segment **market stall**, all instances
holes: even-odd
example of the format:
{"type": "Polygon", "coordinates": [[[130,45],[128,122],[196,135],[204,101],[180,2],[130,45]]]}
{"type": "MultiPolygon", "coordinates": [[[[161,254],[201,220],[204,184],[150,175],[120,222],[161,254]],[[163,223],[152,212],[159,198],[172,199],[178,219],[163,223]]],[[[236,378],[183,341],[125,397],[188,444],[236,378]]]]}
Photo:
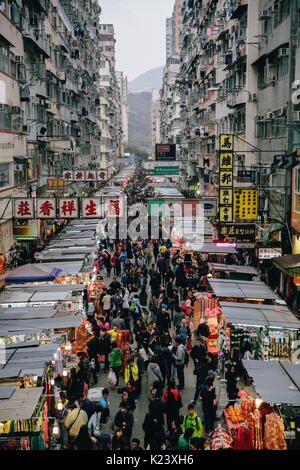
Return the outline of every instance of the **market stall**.
{"type": "Polygon", "coordinates": [[[4,277],[6,284],[15,284],[19,283],[44,282],[54,281],[57,277],[61,271],[59,268],[55,267],[50,268],[46,267],[42,267],[35,264],[25,264],[5,273],[4,277]]]}
{"type": "Polygon", "coordinates": [[[277,360],[292,361],[296,360],[296,351],[298,351],[298,340],[300,329],[300,322],[286,306],[276,305],[266,305],[262,304],[258,305],[253,304],[229,302],[220,302],[221,311],[224,317],[224,322],[227,334],[229,338],[230,354],[231,358],[242,358],[246,348],[255,354],[255,358],[266,360],[277,360]]]}
{"type": "Polygon", "coordinates": [[[218,297],[219,301],[235,302],[260,303],[268,303],[272,304],[281,299],[264,283],[260,281],[237,281],[221,279],[216,279],[210,278],[208,281],[215,296],[218,297]]]}

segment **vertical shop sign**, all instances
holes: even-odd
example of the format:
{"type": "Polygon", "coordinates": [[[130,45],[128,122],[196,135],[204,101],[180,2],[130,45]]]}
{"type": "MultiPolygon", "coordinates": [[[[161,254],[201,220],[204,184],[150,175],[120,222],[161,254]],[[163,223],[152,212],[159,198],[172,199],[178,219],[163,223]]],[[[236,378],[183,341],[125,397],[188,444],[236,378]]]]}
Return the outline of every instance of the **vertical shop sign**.
{"type": "Polygon", "coordinates": [[[234,135],[221,135],[220,138],[219,165],[219,217],[220,223],[227,223],[233,221],[233,167],[234,163],[233,159],[234,139],[234,135]]]}

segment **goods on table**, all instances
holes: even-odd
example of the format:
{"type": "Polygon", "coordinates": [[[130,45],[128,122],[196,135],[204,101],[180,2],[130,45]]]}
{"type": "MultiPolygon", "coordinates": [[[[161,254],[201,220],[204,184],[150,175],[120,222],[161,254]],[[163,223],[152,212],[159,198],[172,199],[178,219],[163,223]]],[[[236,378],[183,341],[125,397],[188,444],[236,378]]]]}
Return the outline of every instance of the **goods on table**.
{"type": "Polygon", "coordinates": [[[228,412],[231,420],[233,424],[238,423],[240,423],[245,421],[245,419],[242,414],[241,412],[241,408],[238,408],[234,409],[231,405],[228,409],[228,412]]]}
{"type": "Polygon", "coordinates": [[[233,441],[233,440],[230,434],[219,425],[217,429],[213,433],[210,439],[210,450],[215,450],[231,448],[233,441]]]}
{"type": "Polygon", "coordinates": [[[241,414],[245,419],[249,419],[251,413],[254,411],[255,407],[255,402],[253,399],[249,398],[242,400],[241,405],[241,414]]]}

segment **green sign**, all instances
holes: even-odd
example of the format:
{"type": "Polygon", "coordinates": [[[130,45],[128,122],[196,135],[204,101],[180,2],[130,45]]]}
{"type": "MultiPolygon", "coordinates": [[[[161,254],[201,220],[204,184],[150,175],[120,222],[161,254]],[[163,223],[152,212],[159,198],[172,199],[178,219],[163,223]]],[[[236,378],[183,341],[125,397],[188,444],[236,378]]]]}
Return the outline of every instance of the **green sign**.
{"type": "Polygon", "coordinates": [[[153,200],[148,200],[148,215],[151,216],[163,216],[165,212],[165,200],[155,199],[151,199],[153,200]]]}
{"type": "Polygon", "coordinates": [[[198,186],[190,186],[189,189],[191,191],[197,191],[198,190],[198,186]]]}
{"type": "Polygon", "coordinates": [[[154,175],[158,176],[163,175],[178,175],[179,173],[179,166],[159,166],[154,168],[154,175]]]}

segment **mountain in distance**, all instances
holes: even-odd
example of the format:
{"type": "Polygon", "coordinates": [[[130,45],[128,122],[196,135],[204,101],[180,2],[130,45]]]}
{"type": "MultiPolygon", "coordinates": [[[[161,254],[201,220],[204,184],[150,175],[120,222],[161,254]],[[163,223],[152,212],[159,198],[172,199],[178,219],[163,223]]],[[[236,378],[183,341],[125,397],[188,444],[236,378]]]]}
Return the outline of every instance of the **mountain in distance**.
{"type": "Polygon", "coordinates": [[[142,92],[140,93],[136,92],[134,93],[129,93],[128,96],[129,118],[129,144],[140,147],[140,149],[151,150],[151,112],[152,92],[142,92]]]}
{"type": "Polygon", "coordinates": [[[129,92],[134,92],[150,91],[154,88],[161,88],[162,84],[164,66],[154,68],[147,71],[128,83],[129,92]]]}

